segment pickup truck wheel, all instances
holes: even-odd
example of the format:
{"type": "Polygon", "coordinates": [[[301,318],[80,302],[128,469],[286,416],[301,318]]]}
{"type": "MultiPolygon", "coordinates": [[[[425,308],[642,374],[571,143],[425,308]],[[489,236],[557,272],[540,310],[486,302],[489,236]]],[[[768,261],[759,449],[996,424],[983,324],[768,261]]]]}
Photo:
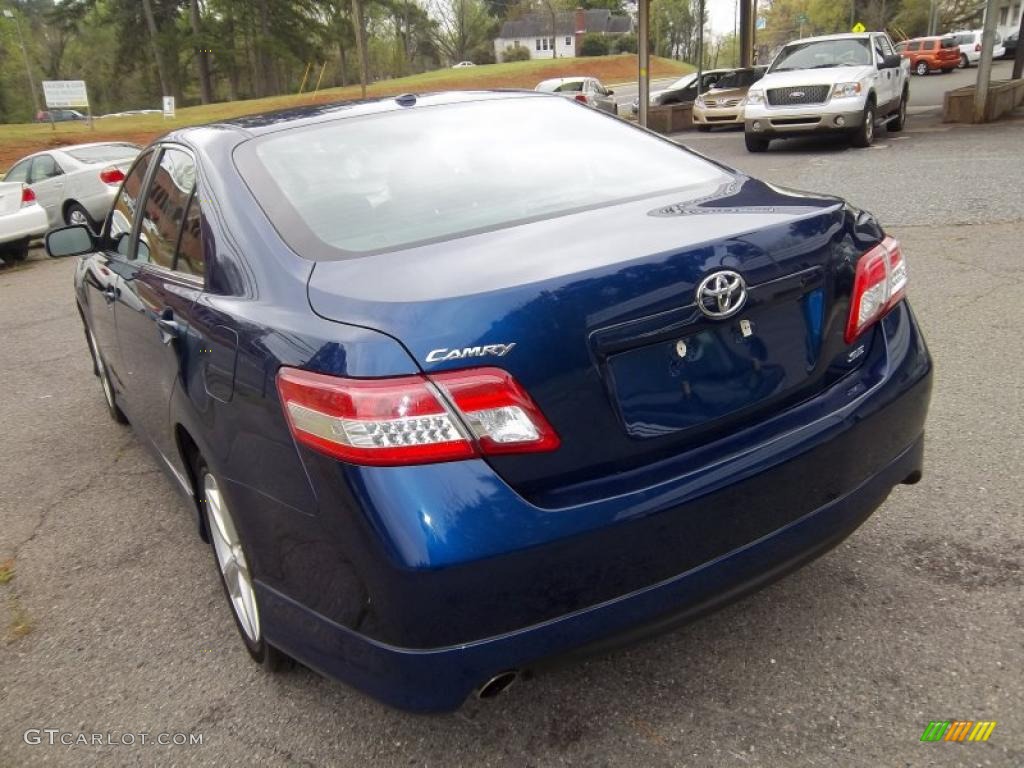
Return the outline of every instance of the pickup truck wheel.
{"type": "Polygon", "coordinates": [[[752,153],[759,153],[767,151],[770,144],[770,140],[750,133],[745,133],[745,144],[748,151],[752,153]]]}
{"type": "Polygon", "coordinates": [[[907,112],[908,92],[904,91],[901,97],[898,109],[895,115],[890,120],[887,127],[890,132],[898,132],[902,131],[906,123],[907,117],[907,112]]]}
{"type": "Polygon", "coordinates": [[[854,131],[851,137],[851,142],[854,147],[865,148],[872,145],[874,137],[875,104],[872,102],[868,102],[863,114],[860,126],[854,131]]]}
{"type": "Polygon", "coordinates": [[[929,67],[926,61],[920,60],[915,67],[915,71],[917,75],[922,76],[927,75],[929,71],[929,67]]]}

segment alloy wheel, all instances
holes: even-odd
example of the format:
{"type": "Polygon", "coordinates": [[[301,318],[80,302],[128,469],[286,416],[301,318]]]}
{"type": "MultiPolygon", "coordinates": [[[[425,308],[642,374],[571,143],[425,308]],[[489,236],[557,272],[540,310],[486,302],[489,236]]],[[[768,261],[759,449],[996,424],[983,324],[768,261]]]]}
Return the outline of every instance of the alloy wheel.
{"type": "Polygon", "coordinates": [[[260,641],[260,623],[251,574],[238,534],[225,500],[213,475],[207,471],[203,477],[203,489],[210,534],[221,575],[238,622],[246,637],[254,644],[260,641]]]}
{"type": "Polygon", "coordinates": [[[89,223],[84,212],[77,208],[73,208],[69,213],[68,218],[70,224],[75,225],[88,225],[89,223]]]}

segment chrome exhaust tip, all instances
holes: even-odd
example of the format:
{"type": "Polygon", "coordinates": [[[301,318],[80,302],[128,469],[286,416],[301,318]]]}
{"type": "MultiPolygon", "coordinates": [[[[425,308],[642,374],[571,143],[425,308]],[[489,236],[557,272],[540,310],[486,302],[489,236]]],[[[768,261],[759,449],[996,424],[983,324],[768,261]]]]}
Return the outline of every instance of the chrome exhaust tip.
{"type": "Polygon", "coordinates": [[[481,700],[492,699],[507,690],[519,677],[519,672],[516,670],[509,670],[496,675],[481,685],[477,692],[477,698],[481,700]]]}

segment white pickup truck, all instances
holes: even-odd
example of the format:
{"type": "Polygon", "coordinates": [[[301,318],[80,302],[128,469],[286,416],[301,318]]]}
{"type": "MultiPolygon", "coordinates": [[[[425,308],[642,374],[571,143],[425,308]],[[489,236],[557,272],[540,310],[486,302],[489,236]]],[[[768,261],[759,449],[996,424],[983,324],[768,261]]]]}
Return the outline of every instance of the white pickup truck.
{"type": "Polygon", "coordinates": [[[30,240],[45,234],[49,227],[46,211],[39,204],[32,189],[21,182],[0,182],[0,265],[6,260],[20,260],[26,257],[30,240]]]}
{"type": "Polygon", "coordinates": [[[877,125],[887,122],[889,131],[901,131],[905,123],[909,96],[909,67],[896,51],[889,36],[883,32],[866,32],[807,38],[789,43],[777,54],[764,77],[749,90],[744,107],[744,125],[747,150],[760,153],[768,149],[771,140],[814,132],[840,132],[849,134],[852,145],[863,147],[872,145],[877,125]]]}

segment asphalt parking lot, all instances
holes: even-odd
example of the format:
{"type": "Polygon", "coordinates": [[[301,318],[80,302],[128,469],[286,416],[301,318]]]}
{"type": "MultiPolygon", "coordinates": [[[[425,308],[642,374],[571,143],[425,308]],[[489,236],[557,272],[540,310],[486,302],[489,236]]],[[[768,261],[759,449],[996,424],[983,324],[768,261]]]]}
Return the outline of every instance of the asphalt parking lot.
{"type": "Polygon", "coordinates": [[[747,155],[739,132],[677,137],[692,148],[775,183],[841,194],[876,213],[903,242],[911,273],[910,296],[935,358],[936,375],[922,483],[896,489],[885,505],[839,548],[790,577],[714,615],[642,645],[536,676],[491,702],[471,701],[454,715],[424,717],[398,713],[303,668],[271,678],[249,663],[222,595],[211,554],[195,534],[192,515],[138,439],[108,419],[71,297],[73,262],[37,258],[0,274],[0,564],[0,744],[0,765],[537,766],[1024,766],[1024,518],[1021,500],[1024,459],[1024,343],[1017,309],[1024,252],[1023,120],[969,129],[922,119],[898,137],[883,134],[874,149],[853,150],[830,138],[780,144],[764,155],[747,155]],[[50,728],[77,734],[201,733],[201,746],[26,744],[25,730],[50,728]],[[929,720],[994,720],[998,723],[988,743],[921,743],[929,720]]]}

